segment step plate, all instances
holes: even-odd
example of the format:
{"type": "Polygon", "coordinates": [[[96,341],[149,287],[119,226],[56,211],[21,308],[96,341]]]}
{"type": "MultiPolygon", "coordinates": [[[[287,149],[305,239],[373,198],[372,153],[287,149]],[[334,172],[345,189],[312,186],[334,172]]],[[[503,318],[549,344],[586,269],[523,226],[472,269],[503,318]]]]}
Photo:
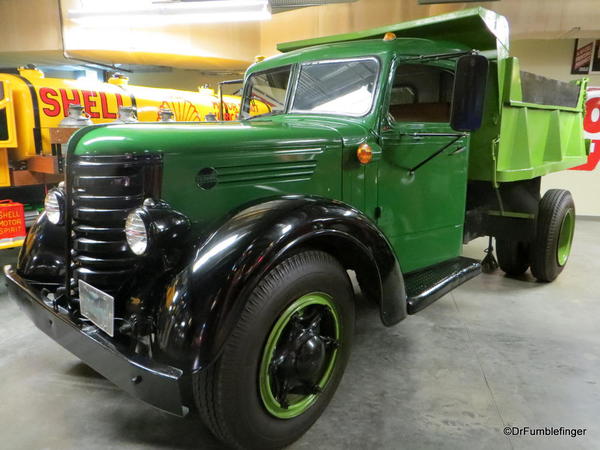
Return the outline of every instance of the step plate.
{"type": "Polygon", "coordinates": [[[479,261],[474,259],[463,257],[459,257],[419,271],[409,274],[405,276],[405,282],[407,294],[407,310],[408,314],[413,314],[425,308],[452,290],[481,273],[481,265],[479,261]]]}

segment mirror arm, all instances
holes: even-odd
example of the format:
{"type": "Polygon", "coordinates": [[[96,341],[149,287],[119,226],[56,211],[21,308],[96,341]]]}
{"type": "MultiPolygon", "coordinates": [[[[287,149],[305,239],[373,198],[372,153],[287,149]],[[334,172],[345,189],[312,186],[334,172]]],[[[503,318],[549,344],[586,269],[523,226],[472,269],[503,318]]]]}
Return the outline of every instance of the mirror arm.
{"type": "Polygon", "coordinates": [[[218,84],[219,109],[220,111],[220,120],[224,122],[224,110],[223,89],[223,85],[243,84],[244,79],[236,79],[234,80],[230,80],[220,81],[218,84]]]}
{"type": "Polygon", "coordinates": [[[447,133],[439,132],[441,133],[433,132],[415,132],[411,133],[402,133],[400,134],[404,136],[421,137],[462,137],[467,136],[468,133],[447,133]]]}
{"type": "Polygon", "coordinates": [[[424,135],[431,136],[453,136],[454,138],[449,142],[442,147],[427,158],[412,168],[408,169],[409,175],[413,175],[416,170],[417,170],[442,153],[449,147],[467,135],[466,133],[455,134],[441,133],[412,133],[409,135],[418,136],[424,135]]]}

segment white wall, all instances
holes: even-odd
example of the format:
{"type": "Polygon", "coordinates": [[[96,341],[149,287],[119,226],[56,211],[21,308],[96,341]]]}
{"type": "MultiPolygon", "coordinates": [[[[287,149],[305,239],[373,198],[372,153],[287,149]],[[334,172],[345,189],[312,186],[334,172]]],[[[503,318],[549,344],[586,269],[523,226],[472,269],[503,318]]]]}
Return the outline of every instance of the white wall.
{"type": "MultiPolygon", "coordinates": [[[[573,55],[574,39],[564,39],[562,40],[519,40],[511,42],[511,54],[519,58],[521,69],[549,77],[566,81],[582,77],[569,74],[573,55]]],[[[543,191],[553,188],[569,189],[575,198],[577,214],[600,216],[600,165],[592,172],[571,170],[554,173],[543,177],[542,187],[543,191]]],[[[600,74],[592,75],[588,76],[590,79],[590,86],[600,86],[600,74]]]]}
{"type": "MultiPolygon", "coordinates": [[[[135,85],[196,91],[201,86],[208,84],[210,88],[217,90],[219,81],[243,78],[243,73],[213,74],[205,72],[193,70],[174,69],[170,71],[158,72],[141,72],[127,73],[126,75],[129,79],[130,84],[135,85]]],[[[224,87],[224,93],[230,93],[240,88],[240,86],[228,87],[224,87]]]]}

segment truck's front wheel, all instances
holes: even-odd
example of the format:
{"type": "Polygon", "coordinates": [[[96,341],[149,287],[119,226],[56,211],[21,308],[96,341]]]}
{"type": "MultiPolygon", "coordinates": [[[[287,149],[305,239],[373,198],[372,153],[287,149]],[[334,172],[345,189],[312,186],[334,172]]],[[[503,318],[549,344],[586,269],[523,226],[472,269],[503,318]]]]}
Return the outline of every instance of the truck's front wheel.
{"type": "Polygon", "coordinates": [[[271,270],[253,291],[241,317],[217,362],[194,377],[194,394],[204,422],[219,439],[236,448],[281,448],[298,439],[320,415],[329,402],[340,381],[349,355],[354,327],[354,303],[352,287],[344,268],[332,256],[319,251],[304,251],[288,258],[271,270]]]}
{"type": "Polygon", "coordinates": [[[569,191],[553,189],[546,192],[539,204],[537,223],[537,234],[532,246],[531,257],[531,272],[540,281],[549,282],[554,280],[562,271],[570,254],[575,225],[575,208],[573,199],[569,191]]]}

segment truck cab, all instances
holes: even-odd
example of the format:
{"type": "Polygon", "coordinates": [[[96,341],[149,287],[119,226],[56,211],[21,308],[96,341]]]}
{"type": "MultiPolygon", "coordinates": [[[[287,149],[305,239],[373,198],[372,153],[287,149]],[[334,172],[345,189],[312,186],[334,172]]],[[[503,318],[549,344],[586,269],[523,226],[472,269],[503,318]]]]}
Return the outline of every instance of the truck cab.
{"type": "Polygon", "coordinates": [[[197,407],[205,424],[225,443],[240,448],[280,448],[299,438],[326,408],[343,374],[352,344],[356,299],[348,272],[354,272],[362,293],[379,310],[382,325],[393,326],[481,272],[482,262],[461,256],[461,244],[479,236],[496,237],[500,267],[508,273],[531,269],[538,279],[551,282],[567,263],[574,227],[574,205],[567,191],[552,191],[540,199],[539,176],[583,163],[586,157],[581,125],[585,84],[553,84],[565,105],[525,87],[531,77],[519,73],[517,61],[509,58],[506,19],[480,8],[358,33],[279,45],[282,54],[252,65],[246,72],[240,122],[102,125],[80,129],[69,141],[65,183],[47,194],[45,211],[29,233],[16,267],[5,266],[10,294],[40,329],[130,394],[164,410],[180,416],[197,407]],[[536,126],[547,130],[543,137],[521,142],[516,137],[536,126]],[[256,105],[268,105],[268,112],[257,114],[256,105]]]}
{"type": "Polygon", "coordinates": [[[248,108],[254,98],[278,102],[272,113],[252,120],[266,123],[277,120],[295,127],[312,120],[340,131],[342,141],[339,192],[335,197],[361,210],[376,223],[390,241],[399,258],[403,272],[410,272],[458,256],[462,245],[468,165],[468,134],[451,128],[450,119],[456,59],[418,61],[420,57],[434,53],[462,54],[466,49],[440,45],[430,40],[397,39],[332,44],[304,51],[300,58],[294,54],[269,60],[267,65],[251,69],[247,77],[244,108],[248,108]],[[361,162],[356,155],[359,147],[370,152],[370,159],[361,162]],[[442,155],[426,160],[442,147],[446,149],[442,155]]]}

